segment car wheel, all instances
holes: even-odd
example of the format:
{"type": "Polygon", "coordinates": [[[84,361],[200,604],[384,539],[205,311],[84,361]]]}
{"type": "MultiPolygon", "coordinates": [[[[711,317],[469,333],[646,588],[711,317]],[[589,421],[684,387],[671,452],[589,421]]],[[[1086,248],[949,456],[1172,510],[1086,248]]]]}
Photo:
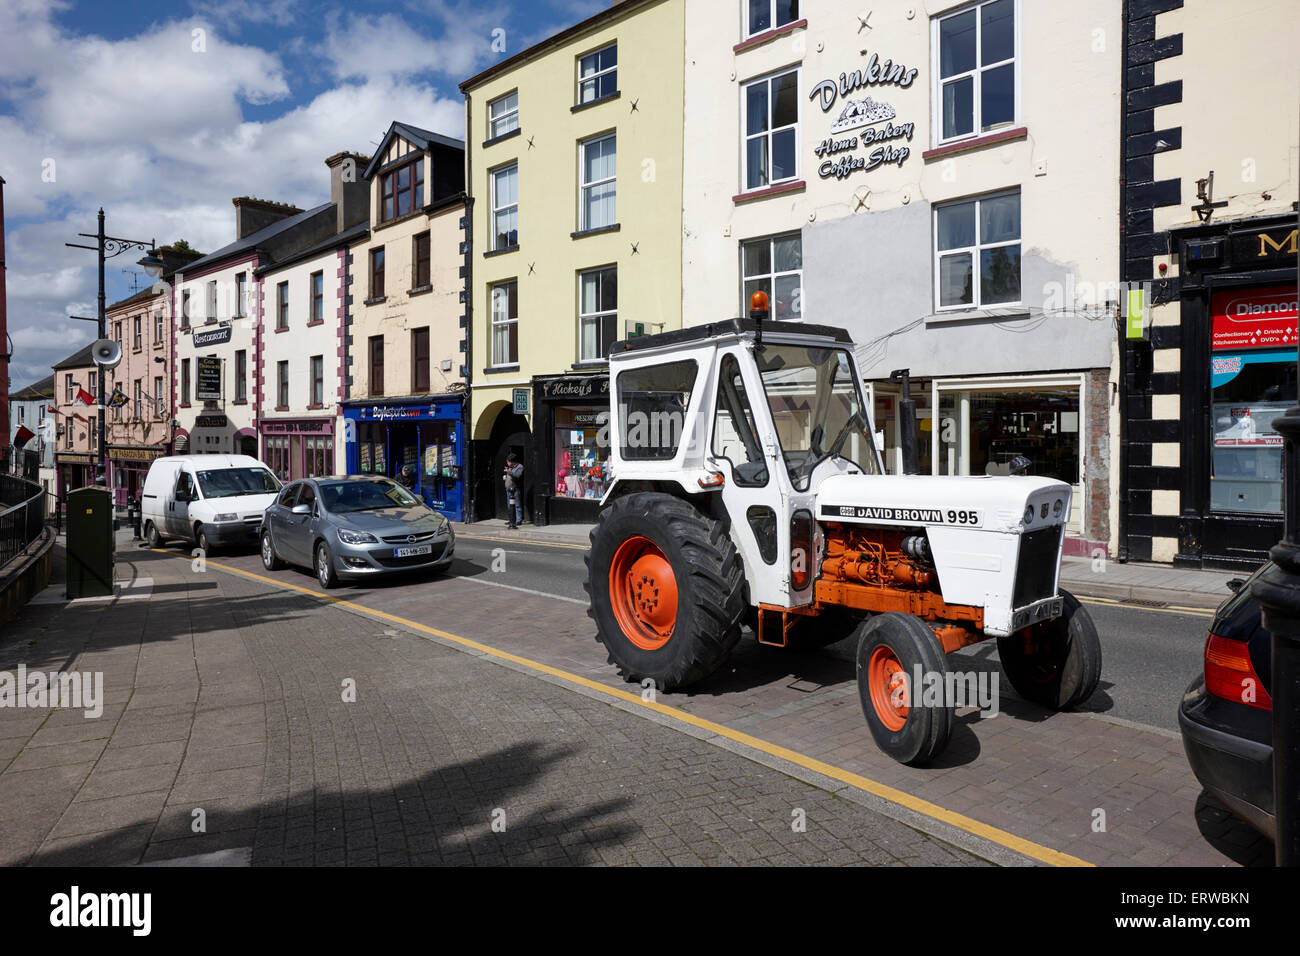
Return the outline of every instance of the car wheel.
{"type": "Polygon", "coordinates": [[[156,525],[151,521],[146,523],[145,534],[149,548],[161,548],[163,545],[163,540],[157,529],[156,525]]]}
{"type": "Polygon", "coordinates": [[[336,587],[338,583],[337,575],[333,565],[332,557],[327,544],[322,541],[317,546],[315,554],[315,562],[316,576],[322,588],[329,589],[336,587]]]}
{"type": "Polygon", "coordinates": [[[272,540],[271,535],[269,531],[263,531],[261,538],[261,554],[265,570],[271,571],[278,571],[284,569],[284,563],[276,554],[272,540]]]}

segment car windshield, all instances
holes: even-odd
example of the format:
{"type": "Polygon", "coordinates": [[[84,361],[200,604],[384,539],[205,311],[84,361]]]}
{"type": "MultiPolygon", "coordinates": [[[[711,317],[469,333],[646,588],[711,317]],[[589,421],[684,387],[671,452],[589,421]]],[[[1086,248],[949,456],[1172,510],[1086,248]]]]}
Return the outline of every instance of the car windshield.
{"type": "Polygon", "coordinates": [[[230,497],[253,494],[273,493],[279,490],[280,484],[269,470],[258,467],[244,467],[197,471],[197,477],[199,486],[205,499],[230,497]]]}
{"type": "Polygon", "coordinates": [[[860,388],[845,350],[788,345],[767,344],[755,356],[788,471],[796,490],[805,491],[817,465],[834,455],[848,461],[867,474],[877,474],[877,458],[860,388]]]}
{"type": "Polygon", "coordinates": [[[421,503],[419,499],[396,483],[385,480],[350,480],[352,481],[318,482],[322,502],[326,510],[332,513],[343,513],[394,508],[409,508],[421,503]]]}

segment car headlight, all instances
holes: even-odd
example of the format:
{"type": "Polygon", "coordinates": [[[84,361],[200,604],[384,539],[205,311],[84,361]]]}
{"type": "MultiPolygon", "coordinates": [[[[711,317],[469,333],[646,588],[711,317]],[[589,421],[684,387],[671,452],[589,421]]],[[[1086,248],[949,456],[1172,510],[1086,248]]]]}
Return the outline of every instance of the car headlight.
{"type": "Polygon", "coordinates": [[[231,522],[238,520],[238,515],[231,513],[222,513],[214,515],[213,520],[214,523],[231,522]]]}
{"type": "Polygon", "coordinates": [[[346,544],[353,545],[374,544],[378,543],[378,539],[372,534],[365,532],[357,532],[344,529],[339,529],[337,533],[339,540],[346,544]]]}
{"type": "Polygon", "coordinates": [[[1028,524],[1032,522],[1034,514],[1034,509],[1031,503],[1026,508],[1024,516],[1024,523],[1028,524]]]}

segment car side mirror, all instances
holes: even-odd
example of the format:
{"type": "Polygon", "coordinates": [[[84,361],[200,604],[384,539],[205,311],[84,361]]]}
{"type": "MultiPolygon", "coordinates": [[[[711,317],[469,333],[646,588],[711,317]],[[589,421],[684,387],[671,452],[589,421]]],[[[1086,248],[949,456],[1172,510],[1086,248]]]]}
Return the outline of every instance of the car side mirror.
{"type": "Polygon", "coordinates": [[[1226,582],[1226,585],[1229,590],[1235,593],[1239,591],[1244,586],[1245,582],[1243,579],[1235,578],[1226,582]]]}
{"type": "Polygon", "coordinates": [[[307,515],[311,513],[311,506],[304,504],[297,504],[291,509],[291,513],[295,515],[307,515]]]}

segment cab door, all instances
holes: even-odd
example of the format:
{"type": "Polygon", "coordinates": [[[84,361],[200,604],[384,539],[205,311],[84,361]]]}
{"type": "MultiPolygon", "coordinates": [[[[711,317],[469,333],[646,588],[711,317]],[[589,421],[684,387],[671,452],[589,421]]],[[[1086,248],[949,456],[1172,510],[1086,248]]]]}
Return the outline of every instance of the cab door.
{"type": "Polygon", "coordinates": [[[192,536],[189,515],[190,502],[196,497],[196,487],[192,474],[183,467],[177,475],[175,484],[169,497],[166,528],[171,535],[188,539],[192,536]]]}

